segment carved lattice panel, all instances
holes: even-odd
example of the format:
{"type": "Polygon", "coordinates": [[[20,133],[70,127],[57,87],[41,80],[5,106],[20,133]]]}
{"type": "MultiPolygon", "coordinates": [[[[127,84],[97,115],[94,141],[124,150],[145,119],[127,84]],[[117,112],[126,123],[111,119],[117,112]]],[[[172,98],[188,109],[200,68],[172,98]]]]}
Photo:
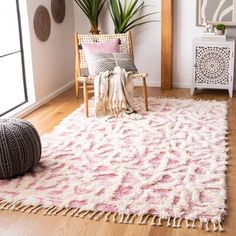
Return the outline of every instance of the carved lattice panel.
{"type": "Polygon", "coordinates": [[[199,84],[220,85],[225,85],[229,84],[230,76],[230,60],[231,50],[229,47],[205,46],[196,46],[195,51],[195,83],[199,84]]]}

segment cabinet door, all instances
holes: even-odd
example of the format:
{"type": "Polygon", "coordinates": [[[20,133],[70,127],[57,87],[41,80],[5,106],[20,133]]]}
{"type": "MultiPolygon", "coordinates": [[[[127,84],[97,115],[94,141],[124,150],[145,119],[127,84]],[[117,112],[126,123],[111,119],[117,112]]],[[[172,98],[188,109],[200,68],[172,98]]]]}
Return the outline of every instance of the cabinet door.
{"type": "Polygon", "coordinates": [[[228,85],[230,81],[230,66],[231,52],[231,48],[227,46],[219,46],[221,47],[216,46],[196,45],[194,50],[195,56],[194,54],[195,62],[195,71],[194,82],[195,84],[214,85],[228,85]]]}

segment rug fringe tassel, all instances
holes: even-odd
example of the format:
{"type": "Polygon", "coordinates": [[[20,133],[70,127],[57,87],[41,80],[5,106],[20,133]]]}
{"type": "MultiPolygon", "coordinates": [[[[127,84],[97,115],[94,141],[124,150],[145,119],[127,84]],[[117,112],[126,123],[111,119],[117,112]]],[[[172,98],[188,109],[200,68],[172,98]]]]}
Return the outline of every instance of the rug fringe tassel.
{"type": "Polygon", "coordinates": [[[67,209],[66,207],[65,213],[64,211],[63,216],[67,216],[67,215],[73,208],[72,207],[68,207],[67,209]]]}
{"type": "Polygon", "coordinates": [[[12,208],[11,210],[16,211],[18,208],[22,203],[18,201],[16,204],[15,202],[15,204],[12,208]]]}
{"type": "Polygon", "coordinates": [[[210,231],[209,226],[208,220],[205,224],[205,229],[208,233],[210,231]]]}
{"type": "Polygon", "coordinates": [[[156,215],[154,216],[153,217],[152,221],[150,225],[153,226],[157,225],[156,224],[155,219],[156,221],[157,216],[156,215]]]}
{"type": "Polygon", "coordinates": [[[26,206],[21,203],[19,205],[15,207],[14,211],[19,211],[24,207],[26,206]]]}
{"type": "Polygon", "coordinates": [[[176,228],[177,227],[176,222],[176,217],[174,217],[173,221],[172,228],[176,228]]]}
{"type": "Polygon", "coordinates": [[[57,207],[56,207],[52,208],[52,209],[49,213],[49,215],[54,215],[54,213],[60,208],[57,207]]]}
{"type": "Polygon", "coordinates": [[[215,224],[217,223],[213,223],[213,230],[215,233],[218,229],[217,225],[215,224]]]}
{"type": "MultiPolygon", "coordinates": [[[[66,216],[70,213],[70,217],[77,217],[84,218],[88,215],[87,219],[92,219],[98,221],[104,219],[105,222],[121,223],[126,224],[134,224],[143,225],[148,224],[152,226],[162,226],[164,221],[166,221],[166,227],[181,228],[182,226],[182,222],[184,218],[173,217],[163,218],[157,215],[143,214],[144,215],[130,214],[118,214],[118,212],[94,211],[86,210],[78,208],[68,207],[59,207],[53,206],[45,208],[42,204],[34,205],[25,205],[20,201],[8,202],[5,200],[0,200],[0,210],[9,210],[22,212],[27,213],[32,213],[36,214],[43,210],[44,210],[43,214],[50,216],[55,216],[61,213],[62,216],[66,216]],[[138,217],[137,221],[134,220],[138,217]],[[149,218],[153,218],[150,220],[149,222],[149,218]]],[[[185,228],[197,228],[205,230],[207,232],[211,231],[214,232],[218,231],[220,232],[224,231],[224,229],[221,222],[217,221],[215,222],[198,220],[196,219],[185,219],[185,228]],[[198,225],[197,222],[201,222],[198,225]]]]}
{"type": "Polygon", "coordinates": [[[189,220],[187,218],[186,221],[186,228],[190,228],[189,220]]]}
{"type": "Polygon", "coordinates": [[[85,211],[81,209],[75,213],[74,216],[75,217],[79,217],[82,212],[83,212],[85,211]]]}
{"type": "Polygon", "coordinates": [[[132,214],[128,214],[125,219],[123,223],[125,224],[129,224],[129,219],[131,215],[132,214]]]}
{"type": "Polygon", "coordinates": [[[91,212],[89,211],[84,211],[86,212],[79,217],[83,218],[87,217],[85,216],[87,215],[91,212]]]}
{"type": "Polygon", "coordinates": [[[53,214],[54,215],[56,216],[57,215],[65,209],[66,208],[63,207],[56,209],[53,214]]]}
{"type": "Polygon", "coordinates": [[[168,217],[167,223],[167,227],[170,227],[171,226],[171,222],[169,221],[171,221],[171,217],[168,217]]]}
{"type": "Polygon", "coordinates": [[[7,202],[3,203],[3,204],[0,208],[0,210],[5,210],[5,209],[9,204],[9,202],[7,202]]]}
{"type": "Polygon", "coordinates": [[[43,214],[46,215],[52,215],[50,214],[51,210],[52,210],[56,207],[54,206],[50,207],[46,208],[46,209],[43,214]]]}
{"type": "Polygon", "coordinates": [[[103,211],[95,217],[94,220],[99,221],[102,219],[106,212],[104,211],[103,211]]]}
{"type": "Polygon", "coordinates": [[[32,211],[35,215],[36,214],[42,210],[44,208],[42,207],[44,206],[40,205],[32,211]]]}
{"type": "Polygon", "coordinates": [[[71,212],[70,216],[72,217],[76,215],[74,214],[78,214],[76,213],[80,211],[80,209],[75,209],[71,212]]]}
{"type": "Polygon", "coordinates": [[[32,207],[27,210],[26,212],[29,213],[36,212],[38,208],[42,206],[43,205],[38,205],[33,207],[32,207]]]}
{"type": "Polygon", "coordinates": [[[5,210],[11,210],[11,208],[17,203],[15,202],[11,202],[13,203],[9,203],[4,209],[5,210]]]}
{"type": "Polygon", "coordinates": [[[140,219],[137,223],[137,224],[141,224],[143,220],[144,216],[143,214],[140,218],[140,219]]]}
{"type": "Polygon", "coordinates": [[[118,214],[116,211],[115,214],[113,216],[113,223],[117,223],[116,218],[116,217],[118,214]]]}
{"type": "Polygon", "coordinates": [[[125,214],[121,214],[121,217],[119,223],[123,223],[124,221],[125,214]]]}
{"type": "Polygon", "coordinates": [[[135,219],[137,215],[134,214],[131,218],[129,222],[129,224],[134,224],[135,220],[135,219]]]}
{"type": "Polygon", "coordinates": [[[26,211],[32,207],[32,205],[30,205],[26,206],[28,205],[24,206],[20,209],[20,211],[25,213],[26,211]]]}
{"type": "Polygon", "coordinates": [[[146,225],[148,220],[150,217],[150,215],[146,215],[146,216],[142,221],[141,219],[140,225],[146,225]]]}
{"type": "Polygon", "coordinates": [[[104,222],[105,220],[105,222],[109,222],[109,218],[111,214],[112,216],[112,212],[107,212],[105,218],[104,222]]]}
{"type": "Polygon", "coordinates": [[[218,222],[218,224],[220,232],[223,232],[224,230],[224,229],[220,222],[218,222]]]}
{"type": "Polygon", "coordinates": [[[184,218],[179,218],[177,225],[177,228],[181,228],[181,223],[183,219],[184,218]]]}
{"type": "Polygon", "coordinates": [[[0,205],[4,203],[6,203],[6,201],[5,200],[1,200],[0,203],[0,205]]]}
{"type": "Polygon", "coordinates": [[[94,211],[90,217],[89,215],[89,219],[94,219],[94,217],[100,212],[98,211],[94,211]]]}
{"type": "Polygon", "coordinates": [[[203,222],[201,220],[200,223],[199,228],[202,229],[203,229],[203,222]]]}
{"type": "Polygon", "coordinates": [[[191,227],[192,228],[196,228],[196,220],[193,220],[191,227]]]}

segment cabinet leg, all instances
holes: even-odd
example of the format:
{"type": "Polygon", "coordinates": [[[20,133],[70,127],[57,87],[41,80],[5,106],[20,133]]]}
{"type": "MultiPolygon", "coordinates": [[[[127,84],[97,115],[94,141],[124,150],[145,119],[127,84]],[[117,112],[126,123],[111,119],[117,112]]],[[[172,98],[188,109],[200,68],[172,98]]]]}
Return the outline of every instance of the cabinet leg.
{"type": "Polygon", "coordinates": [[[191,95],[194,95],[195,87],[192,87],[191,90],[190,94],[191,92],[191,95]]]}
{"type": "Polygon", "coordinates": [[[229,89],[228,91],[229,93],[229,95],[232,99],[233,95],[233,89],[229,89]]]}

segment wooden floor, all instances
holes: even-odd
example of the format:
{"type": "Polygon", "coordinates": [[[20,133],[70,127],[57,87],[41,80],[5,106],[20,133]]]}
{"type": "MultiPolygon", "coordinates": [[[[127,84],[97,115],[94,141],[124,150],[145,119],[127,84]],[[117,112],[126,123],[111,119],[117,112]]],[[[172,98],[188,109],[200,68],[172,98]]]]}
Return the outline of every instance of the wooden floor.
{"type": "MultiPolygon", "coordinates": [[[[202,230],[192,229],[174,229],[172,228],[144,225],[145,226],[108,223],[101,221],[100,222],[76,218],[60,216],[45,216],[41,213],[35,215],[31,214],[6,211],[0,211],[0,236],[40,236],[38,235],[47,236],[55,235],[78,236],[132,236],[190,236],[213,235],[219,235],[236,236],[236,147],[236,97],[229,100],[229,130],[230,157],[227,176],[228,194],[228,199],[227,203],[229,208],[225,223],[225,233],[219,233],[206,232],[202,230]]],[[[73,87],[67,91],[24,118],[34,124],[41,134],[51,131],[55,125],[75,109],[81,105],[82,99],[75,99],[73,87]]],[[[171,91],[162,91],[156,87],[149,90],[149,95],[154,96],[170,96],[186,98],[191,98],[189,89],[175,89],[171,91]]],[[[201,99],[228,100],[229,98],[227,92],[225,91],[201,90],[193,98],[201,99]]],[[[136,89],[136,95],[140,94],[140,89],[136,89]]]]}

